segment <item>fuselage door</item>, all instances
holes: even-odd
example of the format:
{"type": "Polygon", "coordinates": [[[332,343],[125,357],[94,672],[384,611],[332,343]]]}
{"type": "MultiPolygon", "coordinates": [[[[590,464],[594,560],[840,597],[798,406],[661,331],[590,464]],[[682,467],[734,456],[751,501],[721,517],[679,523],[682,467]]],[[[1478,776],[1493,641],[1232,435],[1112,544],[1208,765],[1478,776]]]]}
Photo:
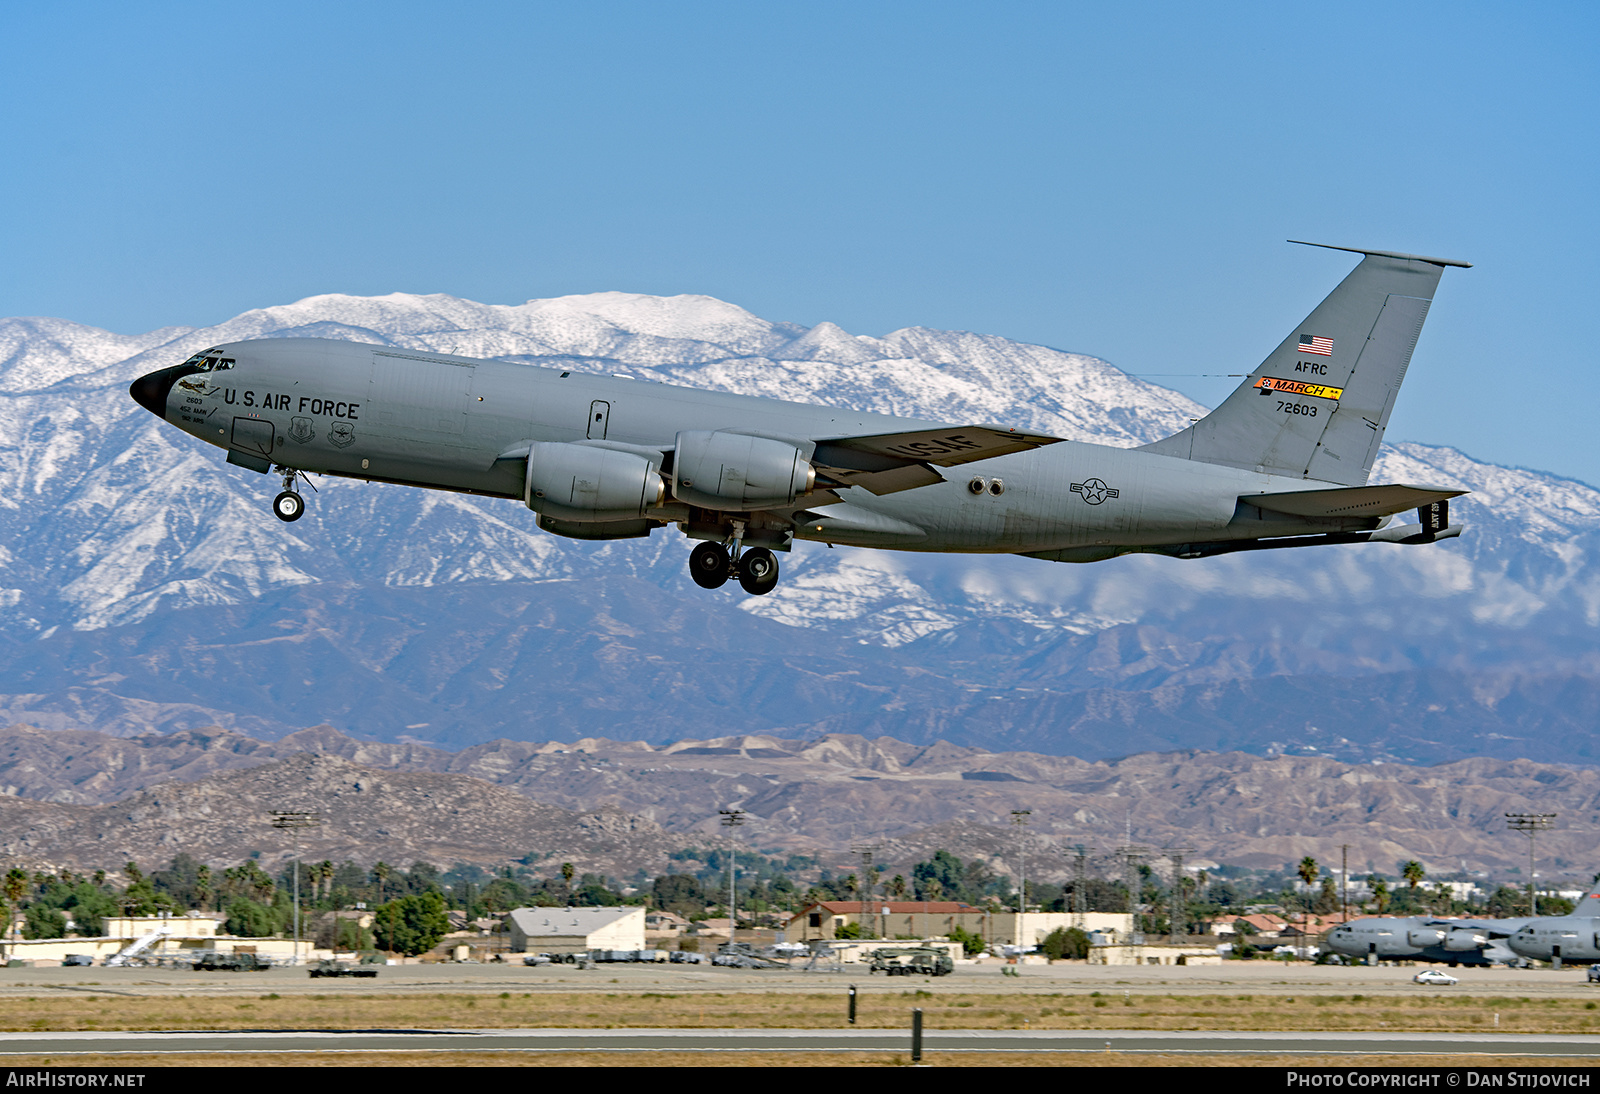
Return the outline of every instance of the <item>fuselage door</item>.
{"type": "Polygon", "coordinates": [[[274,447],[275,425],[272,421],[251,417],[234,417],[232,441],[234,448],[260,457],[270,457],[274,447]]]}
{"type": "Polygon", "coordinates": [[[608,427],[610,405],[608,401],[594,400],[590,406],[586,437],[590,439],[606,439],[608,427]]]}

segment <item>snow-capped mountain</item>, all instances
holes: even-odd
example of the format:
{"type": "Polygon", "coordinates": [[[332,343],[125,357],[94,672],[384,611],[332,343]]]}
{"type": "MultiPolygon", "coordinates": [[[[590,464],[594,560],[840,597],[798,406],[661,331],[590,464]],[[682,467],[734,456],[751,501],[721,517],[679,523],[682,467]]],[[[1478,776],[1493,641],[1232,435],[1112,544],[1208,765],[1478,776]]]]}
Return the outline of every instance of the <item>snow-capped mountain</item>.
{"type": "MultiPolygon", "coordinates": [[[[824,728],[942,735],[972,743],[1041,731],[1043,715],[1080,727],[1163,723],[1171,732],[1137,747],[1186,744],[1183,728],[1207,721],[1184,704],[1234,703],[1233,722],[1266,721],[1233,743],[1258,750],[1309,744],[1335,750],[1373,711],[1324,718],[1326,688],[1296,717],[1294,701],[1264,693],[1292,679],[1334,681],[1366,705],[1382,696],[1407,728],[1431,716],[1440,724],[1398,752],[1410,758],[1457,724],[1473,740],[1491,740],[1507,696],[1524,695],[1533,711],[1557,678],[1583,690],[1600,667],[1600,572],[1592,562],[1600,526],[1600,490],[1555,476],[1480,463],[1455,450],[1400,443],[1386,449],[1373,480],[1460,484],[1474,492],[1451,510],[1468,528],[1462,539],[1424,548],[1372,545],[1187,560],[1140,556],[1080,567],[1009,557],[929,556],[797,545],[776,593],[760,598],[694,588],[683,569],[688,546],[675,532],[614,544],[571,543],[536,531],[533,515],[512,502],[327,480],[302,521],[284,526],[267,511],[276,480],[226,465],[218,452],[162,425],[127,398],[129,380],[216,343],[271,335],[344,338],[959,422],[997,422],[1110,445],[1134,445],[1176,432],[1203,408],[1097,359],[986,335],[912,328],[879,339],[767,321],[717,299],[602,293],[500,307],[442,296],[321,297],[247,313],[214,327],[121,336],[56,319],[0,319],[0,613],[12,649],[0,690],[13,717],[125,730],[220,721],[268,733],[322,721],[379,737],[426,725],[419,736],[448,741],[515,735],[534,709],[465,699],[460,676],[384,693],[405,656],[431,663],[420,638],[400,657],[352,620],[405,590],[438,621],[436,640],[477,630],[530,652],[529,633],[568,636],[538,648],[581,649],[588,637],[626,633],[644,664],[668,655],[704,690],[706,660],[744,665],[717,702],[717,733],[824,728]],[[308,656],[307,634],[340,635],[346,678],[371,673],[375,706],[317,713],[281,689],[331,686],[308,656]],[[504,588],[519,624],[482,623],[481,588],[504,588]],[[879,691],[846,680],[845,656],[906,683],[879,691]],[[828,660],[828,687],[809,685],[795,658],[828,660]],[[790,665],[776,680],[743,662],[761,651],[790,665]],[[742,643],[722,650],[710,633],[733,628],[742,643]],[[623,610],[621,590],[655,614],[623,610]],[[533,624],[540,602],[562,608],[533,624]],[[257,660],[232,661],[243,645],[257,660]]],[[[601,679],[574,660],[561,681],[539,680],[545,710],[577,729],[592,708],[595,734],[657,738],[696,713],[691,685],[670,718],[645,697],[614,707],[578,694],[601,679]],[[632,734],[614,721],[635,716],[647,722],[632,734]]],[[[1516,734],[1538,738],[1541,715],[1523,714],[1516,734]]],[[[1006,738],[1005,746],[1052,750],[1042,741],[1006,738]]],[[[1575,759],[1570,726],[1555,758],[1575,759]]]]}

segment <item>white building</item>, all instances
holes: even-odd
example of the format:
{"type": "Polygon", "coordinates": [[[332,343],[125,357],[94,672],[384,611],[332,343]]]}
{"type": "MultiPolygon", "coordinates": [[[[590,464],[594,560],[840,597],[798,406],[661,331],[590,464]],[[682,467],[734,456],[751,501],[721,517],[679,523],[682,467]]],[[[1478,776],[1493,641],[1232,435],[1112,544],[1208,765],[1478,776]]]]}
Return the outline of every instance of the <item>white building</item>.
{"type": "Polygon", "coordinates": [[[637,950],[645,948],[645,906],[618,907],[520,908],[509,912],[505,918],[512,952],[576,953],[596,949],[637,950]]]}

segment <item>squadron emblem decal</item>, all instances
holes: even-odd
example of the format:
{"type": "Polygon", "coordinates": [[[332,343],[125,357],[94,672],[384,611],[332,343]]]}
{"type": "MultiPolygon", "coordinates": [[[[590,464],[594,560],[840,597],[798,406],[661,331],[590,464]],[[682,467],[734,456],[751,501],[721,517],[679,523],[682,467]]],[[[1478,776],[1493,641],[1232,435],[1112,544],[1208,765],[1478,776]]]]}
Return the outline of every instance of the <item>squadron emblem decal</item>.
{"type": "Polygon", "coordinates": [[[1081,495],[1087,504],[1094,505],[1099,505],[1109,498],[1116,499],[1119,495],[1119,491],[1108,487],[1104,481],[1098,478],[1091,478],[1081,483],[1072,483],[1070,487],[1071,491],[1081,495]]]}
{"type": "Polygon", "coordinates": [[[220,389],[212,386],[205,379],[198,377],[179,379],[176,386],[184,390],[204,397],[213,395],[220,389]]]}
{"type": "Polygon", "coordinates": [[[294,417],[288,435],[294,441],[301,444],[307,443],[313,439],[315,430],[312,420],[308,417],[294,417]]]}
{"type": "Polygon", "coordinates": [[[343,449],[354,443],[355,437],[353,425],[347,422],[337,421],[332,424],[328,437],[329,442],[336,447],[343,449]]]}
{"type": "Polygon", "coordinates": [[[1344,393],[1344,388],[1309,383],[1272,377],[1260,377],[1254,385],[1262,396],[1267,396],[1273,393],[1294,394],[1327,399],[1337,401],[1341,399],[1344,393]]]}

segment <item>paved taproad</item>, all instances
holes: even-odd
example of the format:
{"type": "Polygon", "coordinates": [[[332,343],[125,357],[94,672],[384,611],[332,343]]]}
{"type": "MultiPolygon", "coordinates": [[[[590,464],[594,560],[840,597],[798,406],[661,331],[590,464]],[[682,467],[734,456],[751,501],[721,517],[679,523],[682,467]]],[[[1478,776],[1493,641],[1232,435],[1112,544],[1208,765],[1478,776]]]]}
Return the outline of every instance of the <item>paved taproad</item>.
{"type": "MultiPolygon", "coordinates": [[[[909,1051],[910,1030],[717,1030],[693,1029],[563,1030],[373,1030],[348,1030],[0,1033],[0,1055],[176,1052],[437,1051],[622,1052],[655,1051],[909,1051]]],[[[1363,1054],[1572,1056],[1600,1054],[1600,1038],[1592,1035],[1358,1032],[1283,1032],[956,1030],[926,1030],[922,1047],[928,1052],[1077,1052],[1237,1054],[1363,1054]]]]}

